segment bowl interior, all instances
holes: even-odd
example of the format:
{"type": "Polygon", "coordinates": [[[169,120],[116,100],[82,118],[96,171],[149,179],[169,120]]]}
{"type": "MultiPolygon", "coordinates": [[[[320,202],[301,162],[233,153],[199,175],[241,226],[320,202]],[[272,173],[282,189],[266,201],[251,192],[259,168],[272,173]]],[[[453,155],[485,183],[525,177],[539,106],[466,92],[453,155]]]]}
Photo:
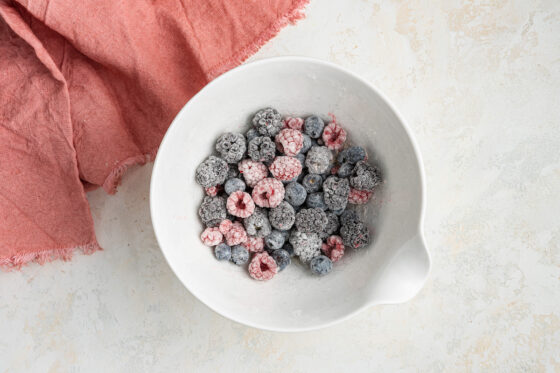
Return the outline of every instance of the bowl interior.
{"type": "Polygon", "coordinates": [[[261,61],[238,68],[213,81],[188,103],[175,119],[160,147],[152,177],[151,204],[153,224],[159,244],[172,269],[191,292],[211,308],[229,318],[256,327],[275,330],[297,330],[314,328],[342,319],[369,304],[382,301],[376,298],[376,282],[401,246],[417,234],[421,217],[422,195],[421,171],[410,139],[397,115],[380,95],[360,79],[331,64],[300,58],[282,58],[261,61]],[[350,142],[366,148],[370,158],[379,164],[384,174],[385,182],[373,202],[360,210],[373,234],[372,245],[359,251],[349,250],[328,276],[319,278],[314,276],[296,260],[269,282],[252,281],[245,268],[215,260],[212,250],[201,243],[199,237],[203,228],[196,214],[204,193],[194,180],[195,168],[212,153],[216,138],[225,131],[246,132],[253,112],[268,106],[274,107],[284,115],[301,116],[317,114],[327,119],[331,112],[347,130],[350,142]]]}

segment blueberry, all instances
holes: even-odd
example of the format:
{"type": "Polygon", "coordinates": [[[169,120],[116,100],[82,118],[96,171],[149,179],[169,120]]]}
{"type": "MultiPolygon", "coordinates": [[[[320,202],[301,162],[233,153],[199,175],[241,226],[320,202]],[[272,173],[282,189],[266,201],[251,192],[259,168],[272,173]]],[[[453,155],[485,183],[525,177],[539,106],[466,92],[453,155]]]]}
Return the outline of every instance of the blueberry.
{"type": "Polygon", "coordinates": [[[249,253],[247,249],[244,246],[240,245],[236,245],[232,247],[231,252],[231,261],[237,265],[242,265],[246,263],[249,259],[249,253]]]}
{"type": "Polygon", "coordinates": [[[285,235],[280,231],[276,230],[273,230],[265,239],[265,243],[269,249],[273,250],[277,250],[281,248],[284,244],[286,239],[285,235]]]}
{"type": "Polygon", "coordinates": [[[307,197],[306,202],[306,206],[310,208],[319,208],[323,210],[327,210],[327,205],[325,204],[323,192],[317,192],[313,193],[310,193],[307,197]]]}
{"type": "MultiPolygon", "coordinates": [[[[303,169],[305,166],[305,160],[306,158],[304,154],[300,152],[294,157],[299,160],[303,169]]],[[[300,175],[302,174],[301,172],[300,175]]]]}
{"type": "Polygon", "coordinates": [[[303,179],[303,180],[302,184],[308,193],[318,192],[320,189],[322,185],[322,178],[320,175],[316,174],[307,174],[303,179]]]}
{"type": "Polygon", "coordinates": [[[328,274],[332,269],[332,261],[327,257],[323,255],[319,255],[311,260],[310,265],[311,272],[317,275],[322,276],[328,274]]]}
{"type": "Polygon", "coordinates": [[[293,245],[288,242],[286,242],[282,248],[282,250],[284,250],[288,252],[291,257],[293,257],[295,255],[293,245]]]}
{"type": "Polygon", "coordinates": [[[319,138],[321,135],[323,131],[324,127],[324,122],[320,117],[316,116],[311,116],[307,118],[306,119],[304,123],[304,132],[312,138],[319,138]]]}
{"type": "Polygon", "coordinates": [[[272,254],[272,256],[276,263],[278,267],[278,271],[281,271],[288,266],[291,262],[290,255],[286,250],[280,249],[279,250],[275,250],[272,254]]]}
{"type": "Polygon", "coordinates": [[[245,182],[238,178],[234,178],[227,180],[224,187],[225,191],[228,195],[233,193],[236,191],[245,191],[246,187],[246,186],[245,182]]]}
{"type": "Polygon", "coordinates": [[[296,182],[292,182],[285,187],[285,200],[293,206],[295,207],[300,206],[305,202],[307,195],[305,188],[300,184],[296,182]]]}
{"type": "Polygon", "coordinates": [[[231,256],[231,247],[224,243],[220,243],[222,244],[217,245],[214,250],[216,258],[219,260],[230,260],[231,256]]]}
{"type": "Polygon", "coordinates": [[[342,178],[345,178],[350,176],[353,170],[354,166],[354,165],[348,162],[347,163],[343,163],[338,170],[337,175],[342,178]]]}
{"type": "Polygon", "coordinates": [[[345,163],[356,164],[357,162],[365,160],[366,156],[366,151],[361,147],[357,146],[353,146],[340,152],[337,157],[338,162],[342,164],[345,163]]]}
{"type": "Polygon", "coordinates": [[[306,153],[311,147],[313,143],[312,144],[312,140],[307,134],[303,134],[303,146],[301,150],[300,149],[300,153],[306,153]]]}
{"type": "Polygon", "coordinates": [[[260,208],[256,208],[253,214],[247,218],[246,217],[243,221],[247,234],[251,236],[264,237],[268,236],[271,232],[271,226],[267,216],[266,210],[260,208]]]}
{"type": "Polygon", "coordinates": [[[248,130],[245,136],[246,136],[247,143],[248,142],[249,142],[253,139],[261,135],[259,133],[255,128],[252,128],[248,130]]]}

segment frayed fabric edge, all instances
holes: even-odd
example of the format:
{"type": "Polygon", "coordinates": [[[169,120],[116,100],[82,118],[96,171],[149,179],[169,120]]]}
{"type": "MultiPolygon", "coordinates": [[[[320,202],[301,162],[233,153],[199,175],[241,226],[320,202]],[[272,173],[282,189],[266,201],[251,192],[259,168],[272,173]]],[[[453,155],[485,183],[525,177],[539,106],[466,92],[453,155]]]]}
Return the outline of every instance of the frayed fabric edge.
{"type": "Polygon", "coordinates": [[[72,257],[73,253],[77,250],[86,255],[89,255],[102,249],[96,241],[94,241],[89,243],[68,248],[58,248],[39,250],[33,252],[18,254],[8,257],[0,257],[0,269],[9,271],[12,270],[19,270],[23,266],[33,262],[43,265],[42,264],[56,260],[69,261],[72,257]]]}
{"type": "Polygon", "coordinates": [[[123,176],[130,167],[137,165],[143,165],[154,160],[157,153],[158,147],[157,147],[146,154],[134,156],[126,159],[120,162],[111,172],[107,177],[103,185],[103,189],[109,194],[115,194],[123,176]]]}

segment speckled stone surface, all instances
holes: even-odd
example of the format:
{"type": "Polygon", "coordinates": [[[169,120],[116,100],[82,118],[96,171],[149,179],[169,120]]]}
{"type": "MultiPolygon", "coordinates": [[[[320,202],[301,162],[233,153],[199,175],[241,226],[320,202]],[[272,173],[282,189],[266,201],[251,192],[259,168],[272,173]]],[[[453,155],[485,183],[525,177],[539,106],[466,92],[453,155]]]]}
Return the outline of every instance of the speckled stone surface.
{"type": "Polygon", "coordinates": [[[329,60],[350,68],[381,89],[396,104],[413,129],[424,158],[428,185],[425,231],[434,266],[426,286],[414,300],[402,305],[372,307],[348,321],[323,330],[299,334],[280,334],[250,329],[222,318],[197,301],[176,279],[159,251],[150,224],[148,196],[151,165],[128,172],[116,196],[107,196],[100,190],[89,194],[98,237],[105,250],[90,256],[76,255],[71,262],[55,262],[44,266],[30,265],[20,272],[0,273],[0,372],[86,372],[113,371],[264,372],[282,371],[359,372],[437,372],[441,371],[558,372],[560,368],[560,166],[560,1],[446,1],[425,3],[386,1],[314,1],[309,6],[307,19],[285,29],[252,59],[281,55],[307,55],[329,60]]]}

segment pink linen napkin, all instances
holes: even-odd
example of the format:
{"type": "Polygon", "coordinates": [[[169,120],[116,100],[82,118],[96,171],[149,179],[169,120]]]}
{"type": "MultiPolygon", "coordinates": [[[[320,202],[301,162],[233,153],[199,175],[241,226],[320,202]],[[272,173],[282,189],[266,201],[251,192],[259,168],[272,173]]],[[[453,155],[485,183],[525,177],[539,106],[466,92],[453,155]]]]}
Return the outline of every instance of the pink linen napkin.
{"type": "Polygon", "coordinates": [[[17,268],[30,261],[43,262],[54,259],[69,259],[76,248],[88,254],[99,249],[84,191],[101,186],[109,193],[114,193],[122,175],[130,165],[143,164],[152,159],[169,124],[185,102],[213,78],[240,63],[276,34],[283,26],[300,18],[307,0],[172,0],[162,1],[86,0],[78,2],[70,0],[0,0],[0,268],[17,268]]]}

